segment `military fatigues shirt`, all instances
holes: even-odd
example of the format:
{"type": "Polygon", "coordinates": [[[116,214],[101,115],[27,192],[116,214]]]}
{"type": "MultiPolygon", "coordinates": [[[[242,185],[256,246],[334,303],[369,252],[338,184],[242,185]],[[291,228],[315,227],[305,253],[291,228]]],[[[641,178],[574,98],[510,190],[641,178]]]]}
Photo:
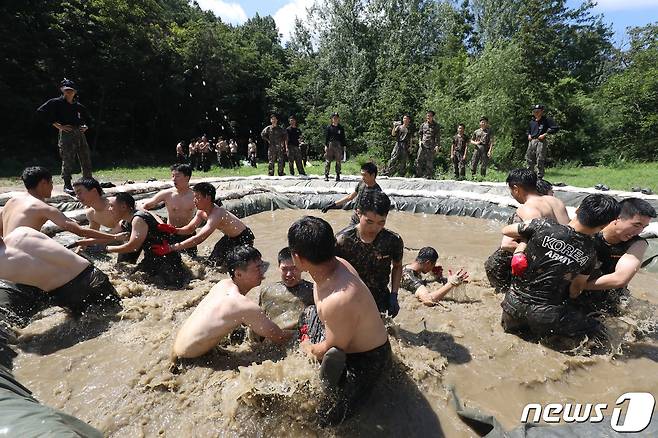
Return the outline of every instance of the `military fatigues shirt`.
{"type": "Polygon", "coordinates": [[[331,161],[335,161],[335,167],[337,176],[341,173],[341,161],[343,157],[343,151],[346,144],[346,140],[344,128],[339,124],[335,126],[332,124],[326,128],[325,135],[326,156],[325,159],[325,176],[329,175],[331,161]]]}
{"type": "Polygon", "coordinates": [[[533,333],[540,336],[551,335],[573,335],[586,333],[595,327],[595,322],[575,308],[568,296],[570,282],[579,275],[588,275],[592,273],[596,260],[596,254],[592,237],[578,232],[566,225],[557,224],[544,219],[536,219],[519,225],[519,234],[528,241],[525,253],[528,260],[528,267],[522,276],[513,276],[510,288],[501,305],[504,311],[503,318],[503,326],[508,332],[527,327],[533,333]]]}
{"type": "Polygon", "coordinates": [[[364,181],[360,181],[355,188],[354,193],[356,193],[356,197],[354,199],[354,212],[351,218],[351,225],[355,225],[359,222],[359,218],[357,214],[356,215],[356,210],[359,209],[364,195],[371,192],[376,191],[382,191],[381,187],[376,183],[373,187],[368,187],[364,181]]]}
{"type": "Polygon", "coordinates": [[[314,304],[313,289],[313,284],[303,279],[296,287],[287,287],[284,283],[280,281],[262,288],[259,295],[259,306],[265,311],[266,315],[278,325],[285,329],[291,329],[296,327],[301,315],[306,307],[314,304]]]}
{"type": "Polygon", "coordinates": [[[479,128],[472,134],[472,140],[478,143],[475,147],[471,162],[471,175],[476,175],[478,163],[480,163],[481,176],[486,176],[486,172],[489,158],[488,159],[488,154],[491,147],[492,133],[490,128],[483,129],[479,128]]]}
{"type": "Polygon", "coordinates": [[[435,149],[439,143],[439,125],[434,121],[430,123],[426,121],[421,126],[419,130],[419,134],[421,142],[416,161],[416,177],[433,178],[435,170],[434,165],[435,149]]]}
{"type": "Polygon", "coordinates": [[[268,143],[268,174],[273,177],[274,173],[274,164],[276,161],[278,174],[280,176],[284,176],[285,154],[284,145],[287,138],[287,134],[286,130],[279,126],[268,125],[261,133],[261,137],[268,143]]]}
{"type": "Polygon", "coordinates": [[[424,280],[419,272],[415,271],[408,266],[405,266],[403,269],[401,283],[401,287],[409,292],[414,293],[422,286],[426,286],[428,282],[424,280]]]}
{"type": "Polygon", "coordinates": [[[401,176],[406,176],[407,165],[411,139],[411,135],[410,128],[403,124],[398,126],[395,128],[396,136],[396,142],[392,152],[391,157],[387,166],[388,171],[388,175],[393,176],[397,174],[401,176]]]}
{"type": "Polygon", "coordinates": [[[404,244],[402,238],[397,234],[385,228],[378,234],[372,243],[366,243],[361,240],[357,227],[353,226],[338,233],[337,238],[336,255],[345,259],[355,268],[361,279],[371,291],[380,312],[388,311],[390,292],[388,286],[391,274],[391,264],[402,260],[404,244]]]}
{"type": "Polygon", "coordinates": [[[453,137],[452,142],[452,149],[454,154],[452,160],[454,168],[455,178],[465,177],[465,155],[467,150],[468,138],[464,135],[460,135],[458,134],[453,137]]]}

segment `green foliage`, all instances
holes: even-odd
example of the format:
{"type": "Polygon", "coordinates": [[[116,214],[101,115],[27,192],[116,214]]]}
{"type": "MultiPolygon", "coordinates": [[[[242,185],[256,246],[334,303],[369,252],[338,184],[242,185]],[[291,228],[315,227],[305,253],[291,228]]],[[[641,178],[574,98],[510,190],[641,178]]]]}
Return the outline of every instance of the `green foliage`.
{"type": "Polygon", "coordinates": [[[240,143],[259,133],[273,110],[284,118],[296,113],[307,142],[320,155],[330,114],[337,110],[347,134],[349,155],[386,163],[393,145],[391,123],[407,113],[412,116],[414,133],[429,109],[435,110],[441,129],[441,154],[436,163],[443,166],[458,122],[466,123],[468,135],[476,129],[481,115],[488,115],[495,135],[494,166],[502,170],[523,163],[530,104],[542,102],[562,130],[550,138],[550,159],[555,163],[605,164],[658,159],[658,46],[658,25],[630,29],[631,44],[623,50],[611,47],[611,31],[594,11],[591,0],[569,8],[567,0],[465,0],[449,2],[430,0],[330,0],[316,3],[304,21],[297,20],[292,38],[284,48],[272,17],[255,16],[240,26],[231,26],[186,0],[26,0],[0,3],[0,13],[8,19],[0,29],[2,69],[0,75],[1,104],[5,125],[13,127],[1,133],[0,153],[25,163],[57,161],[54,130],[36,118],[35,109],[43,101],[58,94],[56,84],[65,76],[78,81],[81,99],[95,117],[88,135],[96,163],[169,161],[175,143],[205,134],[237,137],[240,143]]]}

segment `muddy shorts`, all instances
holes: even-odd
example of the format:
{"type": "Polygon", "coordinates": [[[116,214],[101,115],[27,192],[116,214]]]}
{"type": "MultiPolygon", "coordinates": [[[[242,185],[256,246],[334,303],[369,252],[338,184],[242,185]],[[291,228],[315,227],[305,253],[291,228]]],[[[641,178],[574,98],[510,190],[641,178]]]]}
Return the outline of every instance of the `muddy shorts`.
{"type": "Polygon", "coordinates": [[[501,248],[498,248],[485,262],[485,272],[490,283],[497,293],[506,293],[509,289],[511,282],[511,265],[512,253],[501,248]]]}
{"type": "Polygon", "coordinates": [[[49,292],[48,293],[52,304],[70,310],[73,315],[79,316],[87,310],[88,306],[95,304],[119,309],[121,305],[121,300],[114,287],[110,282],[107,275],[92,265],[90,265],[76,277],[62,286],[49,292]]]}
{"type": "Polygon", "coordinates": [[[366,352],[346,354],[345,368],[337,385],[328,389],[325,393],[325,397],[321,401],[317,411],[319,418],[320,426],[334,426],[353,416],[360,409],[366,406],[369,398],[376,385],[390,369],[392,362],[392,352],[388,339],[384,344],[372,350],[366,352]]]}
{"type": "Polygon", "coordinates": [[[501,324],[506,333],[519,333],[528,332],[538,337],[555,336],[577,337],[584,335],[593,335],[604,332],[600,322],[588,316],[571,304],[561,304],[557,305],[545,304],[531,304],[520,301],[512,292],[508,292],[501,306],[503,310],[501,324]]]}
{"type": "Polygon", "coordinates": [[[37,287],[20,284],[15,284],[4,280],[0,280],[0,325],[3,321],[8,325],[21,328],[26,326],[34,315],[40,311],[50,306],[49,296],[43,291],[37,287]]]}
{"type": "Polygon", "coordinates": [[[573,303],[586,314],[593,313],[601,313],[611,315],[619,315],[623,303],[630,297],[630,292],[626,287],[616,289],[592,291],[584,290],[573,303]]]}
{"type": "Polygon", "coordinates": [[[212,252],[209,257],[209,261],[216,266],[225,266],[228,253],[235,247],[243,245],[253,246],[255,237],[250,228],[246,227],[240,234],[234,237],[229,237],[225,235],[218,241],[214,247],[212,252]]]}
{"type": "Polygon", "coordinates": [[[135,267],[135,271],[143,272],[152,277],[160,277],[166,286],[176,288],[181,288],[190,280],[191,276],[189,271],[183,263],[179,252],[172,252],[164,256],[158,257],[146,253],[142,261],[135,267]]]}

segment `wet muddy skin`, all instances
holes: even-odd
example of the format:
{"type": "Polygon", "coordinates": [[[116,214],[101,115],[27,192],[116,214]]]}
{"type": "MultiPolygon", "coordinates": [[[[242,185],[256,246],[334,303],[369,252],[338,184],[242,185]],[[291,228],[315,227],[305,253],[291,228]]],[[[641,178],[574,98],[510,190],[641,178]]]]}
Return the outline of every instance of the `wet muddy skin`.
{"type": "MultiPolygon", "coordinates": [[[[408,292],[400,290],[401,311],[391,328],[395,363],[391,377],[377,387],[369,403],[356,418],[338,428],[321,430],[314,423],[314,408],[319,392],[317,366],[290,345],[287,352],[268,344],[245,343],[220,346],[207,355],[172,370],[168,355],[177,329],[215,282],[227,276],[186,259],[196,278],[187,289],[176,291],[156,288],[113,268],[113,262],[102,261],[97,264],[109,274],[123,298],[124,311],[111,320],[87,315],[75,322],[56,307],[45,311],[23,331],[14,368],[16,377],[33,391],[38,400],[87,421],[109,437],[164,436],[372,436],[478,436],[459,419],[450,404],[449,385],[453,385],[464,403],[495,415],[507,429],[517,426],[525,403],[572,402],[613,404],[618,395],[630,391],[658,392],[658,360],[658,338],[654,331],[658,299],[657,276],[640,273],[630,286],[635,297],[625,315],[610,322],[619,335],[620,355],[587,355],[577,348],[570,355],[504,333],[500,325],[500,300],[486,280],[483,262],[499,243],[501,223],[465,217],[429,216],[392,212],[386,226],[402,235],[405,245],[404,263],[410,262],[420,247],[435,246],[445,270],[465,267],[471,274],[471,282],[451,292],[442,304],[432,308],[424,307],[408,292]]],[[[349,223],[350,211],[332,210],[324,215],[317,211],[277,210],[243,219],[256,235],[255,245],[272,265],[263,284],[279,280],[275,255],[286,243],[286,229],[295,220],[306,213],[325,217],[337,232],[349,223]]],[[[208,254],[221,234],[217,233],[200,247],[200,254],[208,254]]],[[[257,301],[258,288],[247,295],[257,301]]]]}

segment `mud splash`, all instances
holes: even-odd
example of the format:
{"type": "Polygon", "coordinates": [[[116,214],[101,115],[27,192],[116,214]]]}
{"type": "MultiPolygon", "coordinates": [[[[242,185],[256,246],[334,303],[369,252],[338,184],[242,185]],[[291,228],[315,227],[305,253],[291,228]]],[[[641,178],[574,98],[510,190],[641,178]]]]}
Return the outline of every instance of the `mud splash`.
{"type": "MultiPolygon", "coordinates": [[[[124,311],[111,320],[87,315],[75,322],[56,308],[45,311],[21,333],[19,357],[15,361],[15,374],[43,402],[87,421],[109,436],[298,436],[438,436],[478,436],[458,419],[449,403],[449,385],[454,385],[463,402],[497,416],[506,428],[516,427],[525,403],[572,402],[614,402],[617,396],[628,391],[658,392],[658,381],[646,377],[658,375],[658,342],[655,310],[647,304],[658,303],[656,276],[640,273],[632,284],[634,297],[625,315],[613,321],[622,341],[618,354],[602,356],[563,353],[505,334],[500,327],[500,297],[489,288],[482,263],[500,241],[500,223],[469,218],[397,213],[391,215],[387,225],[405,240],[405,263],[412,260],[419,247],[430,245],[438,249],[444,268],[466,267],[473,280],[450,295],[444,303],[431,309],[419,304],[411,294],[400,291],[401,311],[391,328],[395,363],[392,377],[377,387],[370,403],[356,418],[337,429],[319,430],[314,422],[314,409],[319,392],[317,366],[290,346],[287,350],[248,341],[234,345],[226,343],[202,358],[172,368],[168,357],[175,332],[214,283],[225,276],[186,259],[195,277],[186,290],[172,291],[145,284],[139,277],[126,278],[124,272],[107,261],[98,263],[111,277],[123,297],[124,311]]],[[[254,215],[244,220],[256,235],[256,245],[272,264],[264,284],[278,280],[276,253],[286,243],[285,229],[306,211],[282,210],[254,215]]],[[[349,221],[350,212],[333,210],[324,215],[338,231],[349,221]]],[[[208,241],[200,248],[201,254],[209,253],[215,241],[208,241]]],[[[257,300],[257,288],[248,295],[257,300]]]]}

